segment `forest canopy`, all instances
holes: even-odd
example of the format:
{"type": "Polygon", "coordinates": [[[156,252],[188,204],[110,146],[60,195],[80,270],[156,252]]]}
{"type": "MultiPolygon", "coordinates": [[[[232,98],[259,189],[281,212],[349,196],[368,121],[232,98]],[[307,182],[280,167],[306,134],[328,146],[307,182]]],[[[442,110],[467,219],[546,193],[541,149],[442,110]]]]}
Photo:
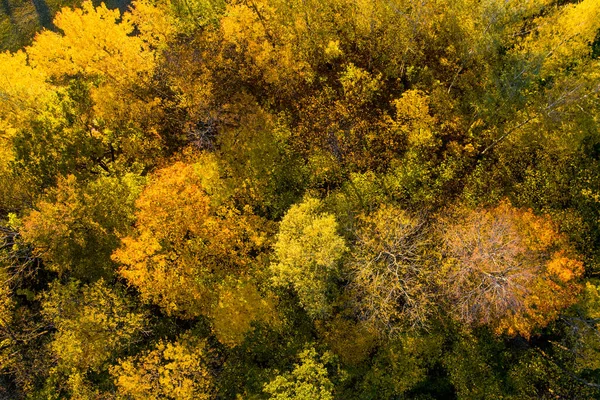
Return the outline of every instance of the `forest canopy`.
{"type": "Polygon", "coordinates": [[[583,399],[600,398],[600,0],[557,1],[553,0],[138,0],[122,3],[32,1],[40,21],[33,21],[27,4],[6,0],[0,9],[0,218],[0,399],[583,399]]]}

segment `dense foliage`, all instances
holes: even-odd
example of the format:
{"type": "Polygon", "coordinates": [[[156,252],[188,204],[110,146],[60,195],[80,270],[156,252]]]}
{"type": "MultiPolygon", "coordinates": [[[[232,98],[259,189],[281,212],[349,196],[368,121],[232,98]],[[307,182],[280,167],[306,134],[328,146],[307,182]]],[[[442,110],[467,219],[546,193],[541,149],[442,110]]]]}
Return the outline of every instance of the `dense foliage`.
{"type": "MultiPolygon", "coordinates": [[[[57,6],[36,0],[42,30],[28,43],[26,30],[4,33],[19,22],[0,20],[3,47],[12,49],[0,55],[0,398],[73,399],[587,399],[600,395],[600,0],[561,1],[549,0],[137,0],[121,10],[86,1],[43,21],[57,6]]],[[[3,2],[5,16],[15,19],[13,1],[3,2]]]]}

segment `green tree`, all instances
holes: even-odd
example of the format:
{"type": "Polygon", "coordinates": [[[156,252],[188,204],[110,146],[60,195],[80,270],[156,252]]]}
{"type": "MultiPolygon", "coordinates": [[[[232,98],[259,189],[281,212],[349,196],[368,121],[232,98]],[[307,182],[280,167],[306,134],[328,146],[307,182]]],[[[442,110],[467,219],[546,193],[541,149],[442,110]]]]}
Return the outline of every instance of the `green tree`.
{"type": "Polygon", "coordinates": [[[333,385],[328,376],[328,372],[326,366],[330,361],[331,354],[325,352],[321,357],[313,347],[298,353],[299,363],[294,365],[294,369],[291,372],[279,375],[264,387],[264,391],[269,394],[271,399],[284,400],[305,400],[314,399],[331,400],[334,398],[333,393],[333,385]]]}
{"type": "Polygon", "coordinates": [[[121,178],[111,177],[101,177],[94,181],[86,184],[78,180],[72,175],[59,180],[57,187],[49,190],[43,198],[38,201],[35,208],[23,220],[22,234],[25,240],[35,246],[34,254],[45,261],[46,267],[61,274],[85,281],[93,281],[101,277],[110,278],[115,273],[116,265],[111,259],[111,254],[119,245],[119,238],[128,232],[134,219],[134,203],[141,189],[144,179],[136,174],[128,174],[121,178]]]}
{"type": "Polygon", "coordinates": [[[322,317],[327,315],[330,311],[331,303],[329,296],[334,279],[339,276],[339,262],[347,249],[344,239],[337,232],[337,223],[334,216],[323,211],[323,205],[320,200],[313,198],[306,198],[302,203],[292,206],[281,221],[274,248],[277,261],[271,264],[270,268],[273,275],[273,283],[277,286],[290,287],[296,292],[301,304],[312,318],[322,317]]]}

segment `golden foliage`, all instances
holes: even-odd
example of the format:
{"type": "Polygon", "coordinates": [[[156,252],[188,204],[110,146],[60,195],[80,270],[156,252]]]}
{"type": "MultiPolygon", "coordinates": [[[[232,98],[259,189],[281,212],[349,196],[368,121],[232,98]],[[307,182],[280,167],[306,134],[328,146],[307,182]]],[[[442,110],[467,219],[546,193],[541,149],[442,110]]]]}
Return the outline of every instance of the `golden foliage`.
{"type": "Polygon", "coordinates": [[[411,147],[427,146],[433,144],[434,138],[434,130],[436,123],[436,119],[430,115],[429,104],[429,98],[425,93],[419,90],[409,90],[403,93],[401,97],[393,102],[396,112],[395,126],[402,134],[406,135],[408,142],[411,147]]]}
{"type": "Polygon", "coordinates": [[[122,15],[118,10],[109,10],[103,3],[95,8],[91,1],[84,1],[80,8],[72,9],[64,8],[56,16],[54,22],[59,31],[44,31],[37,35],[32,46],[26,49],[28,62],[32,71],[38,71],[58,85],[75,77],[83,77],[94,83],[90,88],[90,94],[94,104],[95,117],[101,121],[133,121],[151,131],[159,122],[160,110],[160,101],[157,97],[149,96],[140,89],[150,86],[160,53],[158,49],[163,48],[173,34],[172,20],[166,15],[162,14],[159,7],[151,5],[148,1],[136,1],[131,11],[122,15]],[[135,30],[139,30],[139,34],[133,34],[135,30]]]}
{"type": "Polygon", "coordinates": [[[560,8],[556,8],[549,15],[538,18],[535,22],[536,27],[533,32],[526,36],[517,50],[528,55],[539,59],[542,67],[543,77],[562,72],[568,68],[572,68],[573,64],[585,59],[591,52],[590,44],[593,42],[600,27],[600,22],[596,17],[600,12],[600,0],[585,0],[576,3],[568,4],[560,8]]]}
{"type": "Polygon", "coordinates": [[[124,14],[123,18],[127,20],[126,22],[136,27],[139,32],[136,36],[140,39],[152,49],[164,50],[168,42],[172,39],[176,32],[175,22],[172,13],[170,13],[168,8],[169,2],[159,2],[148,0],[134,0],[129,12],[124,14]]]}
{"type": "Polygon", "coordinates": [[[226,42],[236,46],[236,48],[244,53],[253,68],[249,72],[250,78],[254,75],[262,76],[266,83],[277,87],[281,90],[291,92],[296,86],[304,81],[311,81],[315,75],[309,63],[303,59],[294,39],[305,27],[292,21],[288,25],[289,17],[296,18],[294,14],[281,14],[287,8],[285,4],[281,4],[277,8],[265,1],[259,0],[253,0],[242,3],[234,2],[227,4],[225,15],[221,20],[221,29],[226,42]]]}
{"type": "Polygon", "coordinates": [[[152,350],[140,354],[120,361],[119,365],[112,367],[110,371],[117,387],[119,395],[123,398],[151,400],[158,399],[188,400],[213,398],[211,394],[213,383],[213,378],[208,366],[210,355],[205,341],[187,333],[182,335],[174,342],[159,341],[152,350]]]}
{"type": "Polygon", "coordinates": [[[118,273],[138,288],[143,299],[161,306],[167,313],[189,318],[206,315],[212,318],[217,336],[226,344],[233,345],[241,342],[245,333],[250,330],[252,321],[271,321],[274,313],[272,304],[258,293],[256,287],[250,281],[254,259],[252,254],[258,254],[267,244],[264,224],[248,210],[242,214],[219,198],[221,186],[219,172],[212,156],[205,154],[197,164],[176,163],[155,173],[137,201],[136,229],[133,235],[123,238],[121,247],[114,254],[113,259],[122,265],[118,273]],[[236,277],[229,285],[228,278],[236,277]]]}
{"type": "Polygon", "coordinates": [[[427,261],[426,247],[427,239],[423,229],[423,222],[394,206],[389,205],[382,207],[370,215],[360,215],[356,242],[347,265],[351,279],[350,289],[360,318],[366,321],[379,332],[391,333],[411,327],[415,328],[426,326],[428,317],[433,310],[435,281],[433,277],[432,268],[427,261]]]}
{"type": "Polygon", "coordinates": [[[278,321],[275,299],[261,295],[255,284],[249,281],[237,280],[228,280],[220,286],[218,293],[218,302],[209,313],[213,326],[213,330],[219,341],[228,346],[233,347],[242,343],[246,335],[253,330],[253,323],[259,323],[275,325],[278,321]]]}
{"type": "Polygon", "coordinates": [[[43,71],[50,76],[74,75],[78,73],[102,76],[119,83],[131,82],[148,74],[154,68],[154,54],[140,36],[131,35],[134,27],[127,17],[122,19],[119,10],[109,10],[104,4],[95,8],[90,0],[82,3],[82,8],[73,10],[66,8],[56,15],[54,22],[62,34],[49,31],[45,31],[38,35],[34,43],[27,51],[31,65],[43,71]]]}
{"type": "Polygon", "coordinates": [[[42,298],[43,315],[57,329],[50,346],[58,362],[58,370],[65,372],[77,371],[84,373],[89,370],[101,372],[106,362],[110,361],[113,354],[129,346],[146,325],[146,315],[135,311],[134,306],[119,291],[109,287],[102,279],[91,285],[79,286],[78,282],[72,281],[65,285],[54,283],[42,298]]]}
{"type": "Polygon", "coordinates": [[[40,68],[33,67],[27,63],[28,54],[22,50],[12,54],[7,52],[0,54],[0,71],[2,71],[0,78],[0,116],[2,120],[0,132],[6,135],[10,130],[20,126],[23,122],[37,113],[45,111],[45,106],[50,102],[55,100],[55,94],[51,85],[47,83],[47,74],[40,68]]]}
{"type": "Polygon", "coordinates": [[[374,76],[368,72],[352,64],[348,64],[339,79],[343,89],[346,100],[350,105],[358,107],[367,104],[373,100],[382,86],[382,78],[381,74],[374,76]]]}

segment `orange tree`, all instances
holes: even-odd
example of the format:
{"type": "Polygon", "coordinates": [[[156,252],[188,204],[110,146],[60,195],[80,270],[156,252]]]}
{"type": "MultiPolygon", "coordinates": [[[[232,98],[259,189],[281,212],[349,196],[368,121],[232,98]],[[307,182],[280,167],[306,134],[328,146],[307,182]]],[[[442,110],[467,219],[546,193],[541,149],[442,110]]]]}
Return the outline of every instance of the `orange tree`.
{"type": "Polygon", "coordinates": [[[547,217],[534,215],[531,211],[514,208],[507,201],[491,209],[461,210],[450,218],[444,219],[441,227],[444,261],[442,270],[444,291],[450,312],[461,322],[470,326],[489,325],[498,333],[513,335],[519,334],[528,337],[535,328],[543,327],[556,318],[561,310],[573,304],[582,287],[577,281],[583,272],[583,265],[554,225],[547,217]]]}

